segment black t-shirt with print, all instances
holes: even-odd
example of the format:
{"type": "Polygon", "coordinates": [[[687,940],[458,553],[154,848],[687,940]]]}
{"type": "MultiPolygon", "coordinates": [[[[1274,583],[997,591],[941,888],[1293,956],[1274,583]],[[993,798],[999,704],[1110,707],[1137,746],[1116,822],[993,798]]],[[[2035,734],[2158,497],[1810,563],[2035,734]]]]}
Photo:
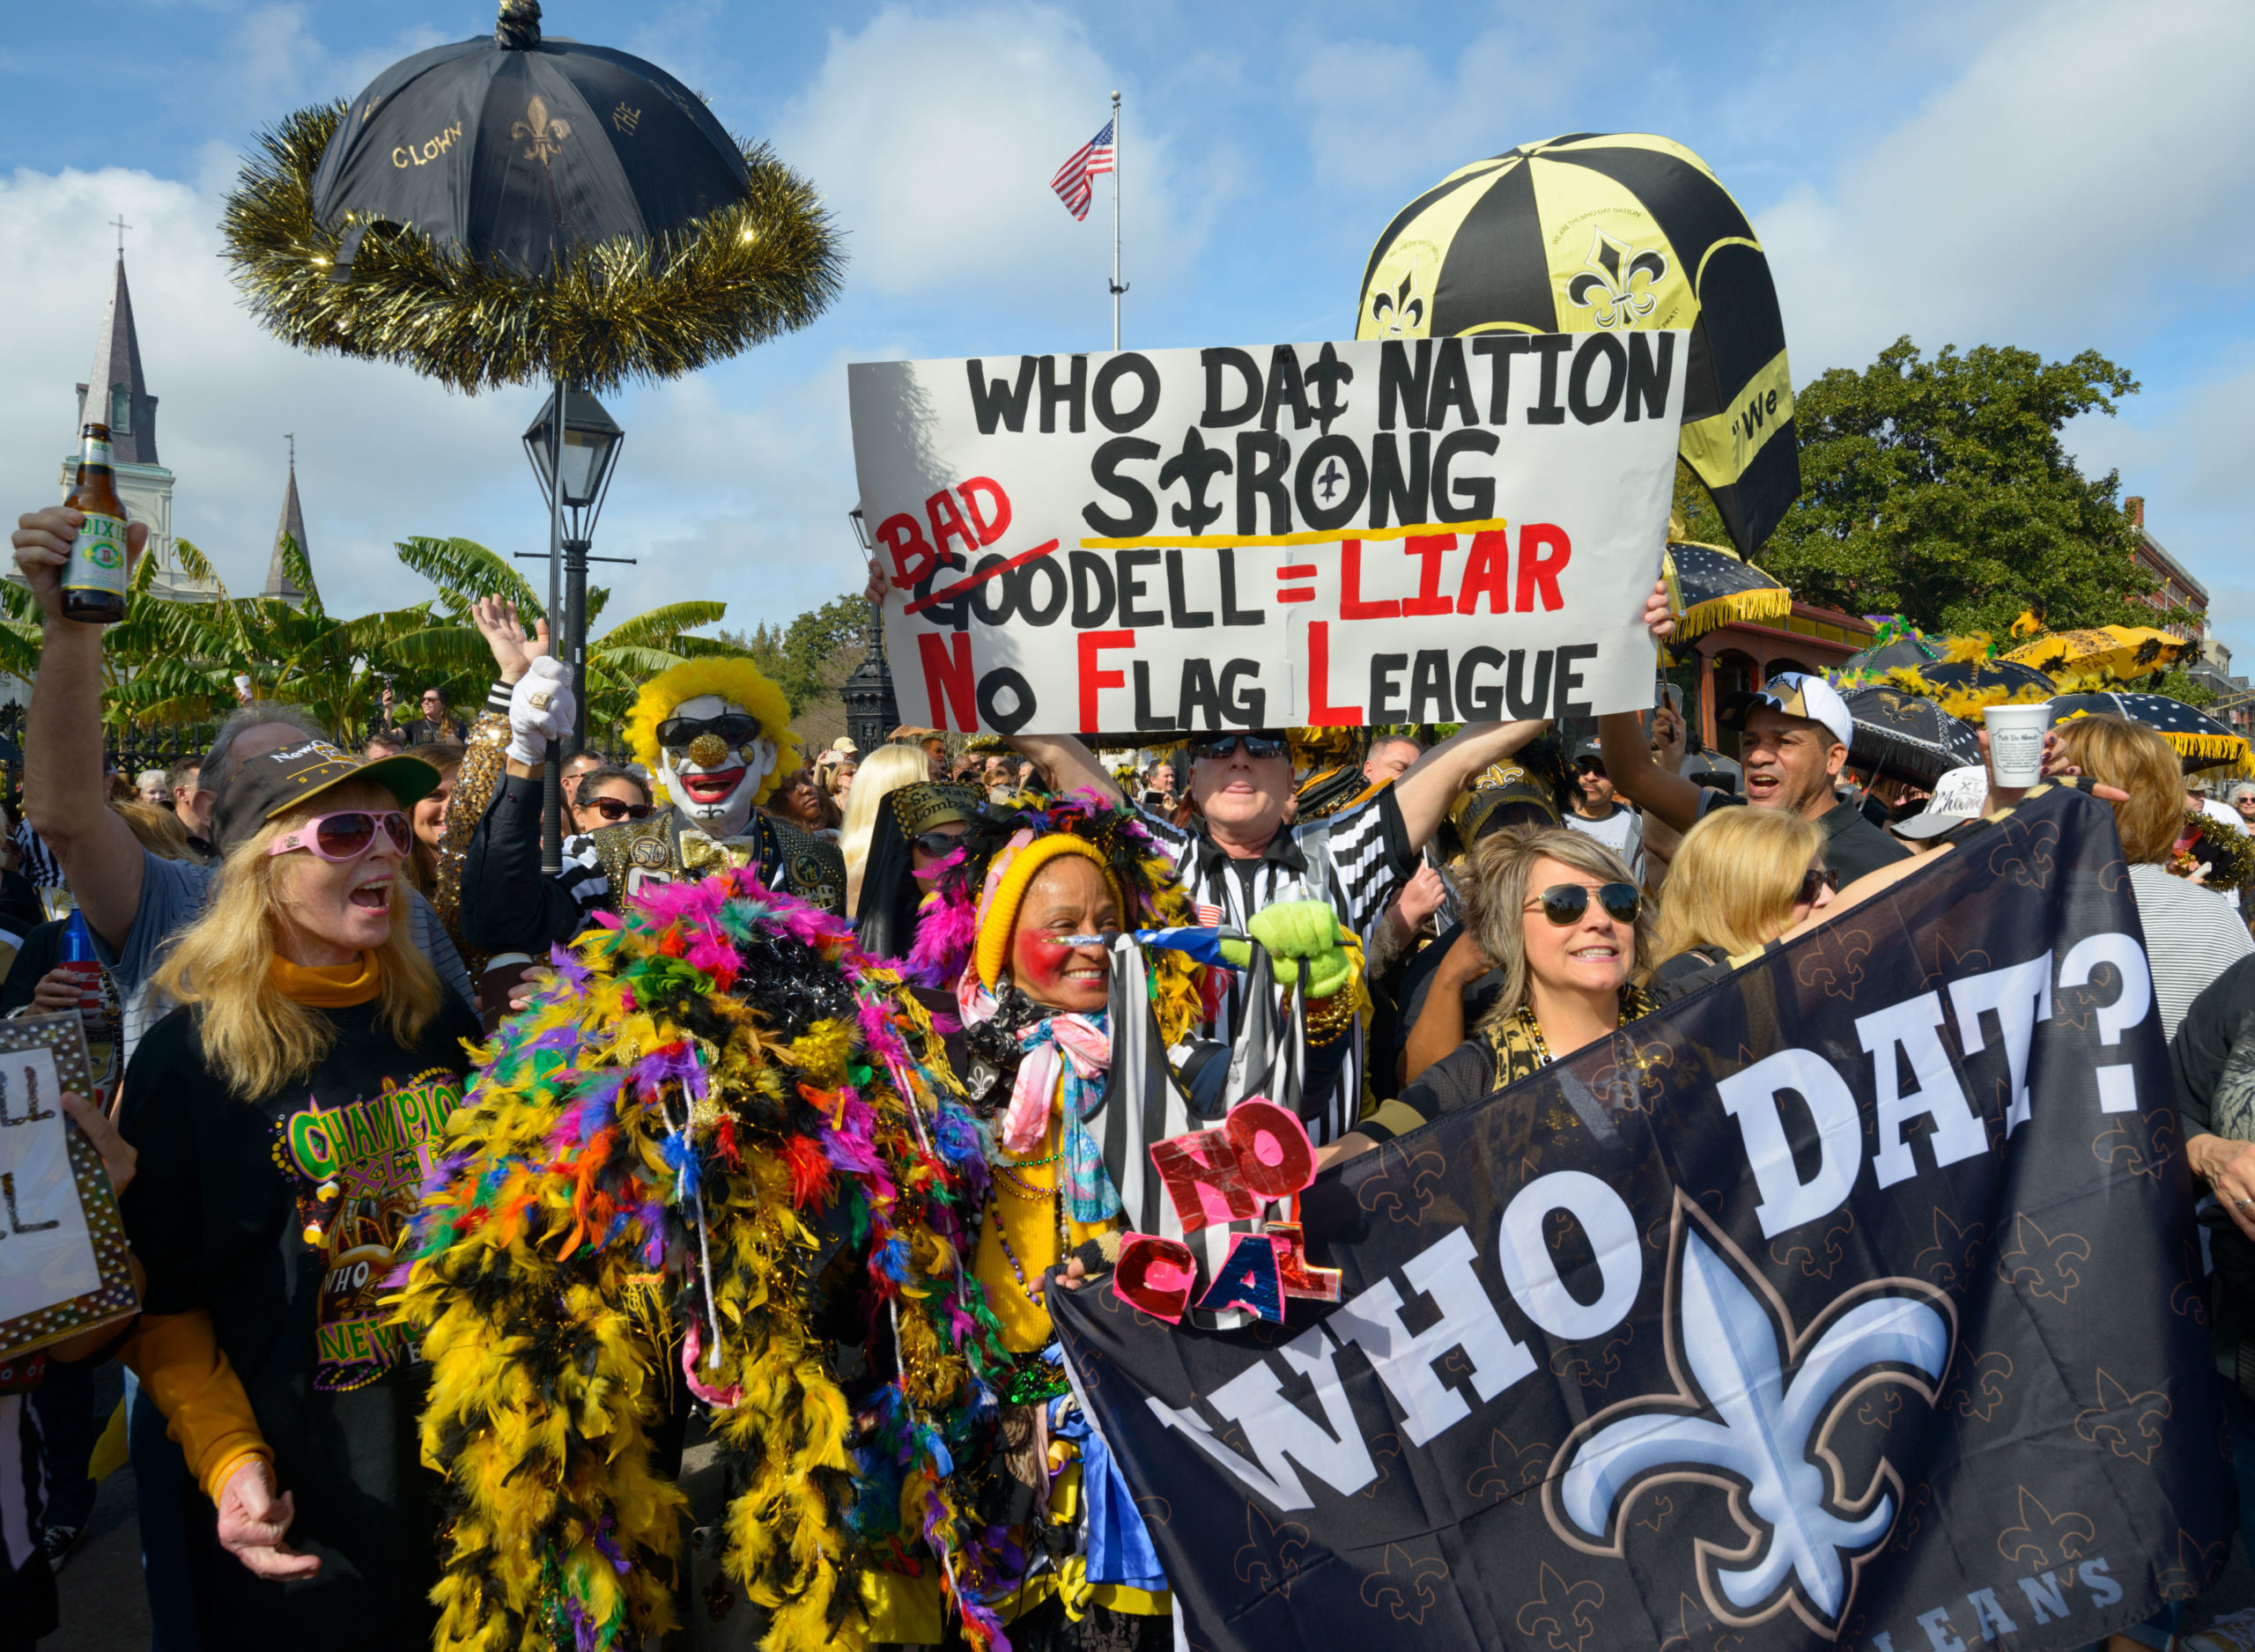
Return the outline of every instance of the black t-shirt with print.
{"type": "Polygon", "coordinates": [[[193,1009],[178,1010],[147,1032],[128,1068],[121,1132],[139,1151],[139,1171],[121,1201],[127,1231],[149,1274],[144,1308],[153,1315],[205,1309],[274,1452],[277,1484],[295,1500],[290,1545],[324,1561],[317,1579],[285,1586],[260,1580],[217,1545],[213,1508],[197,1486],[186,1488],[199,1619],[229,1646],[345,1648],[427,1646],[433,1613],[425,1597],[437,1576],[439,1480],[420,1465],[417,1433],[425,1369],[376,1301],[415,1206],[423,1169],[460,1095],[469,1064],[461,1042],[479,1035],[475,1016],[449,996],[412,1050],[380,1029],[377,1003],[326,1011],[337,1032],[330,1054],[308,1075],[262,1101],[246,1101],[208,1067],[193,1009]]]}

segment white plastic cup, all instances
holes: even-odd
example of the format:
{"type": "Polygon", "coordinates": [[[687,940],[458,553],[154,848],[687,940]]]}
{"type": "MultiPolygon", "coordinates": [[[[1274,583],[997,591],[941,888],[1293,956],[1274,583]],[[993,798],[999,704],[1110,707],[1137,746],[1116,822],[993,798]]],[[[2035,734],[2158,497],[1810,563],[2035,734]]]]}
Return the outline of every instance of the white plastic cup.
{"type": "Polygon", "coordinates": [[[1989,765],[1993,786],[2019,789],[2035,785],[2041,780],[2045,734],[2053,718],[2052,701],[1992,705],[1985,709],[1984,721],[1989,735],[1989,765]]]}

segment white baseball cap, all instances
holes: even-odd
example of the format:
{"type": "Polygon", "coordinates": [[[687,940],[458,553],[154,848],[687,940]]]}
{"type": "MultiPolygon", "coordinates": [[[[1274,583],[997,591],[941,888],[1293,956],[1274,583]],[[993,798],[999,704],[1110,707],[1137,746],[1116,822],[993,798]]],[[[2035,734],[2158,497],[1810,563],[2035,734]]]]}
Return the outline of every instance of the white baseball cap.
{"type": "Polygon", "coordinates": [[[1723,727],[1742,730],[1747,712],[1755,704],[1765,705],[1786,715],[1816,722],[1826,727],[1842,745],[1853,745],[1854,717],[1840,694],[1819,675],[1787,671],[1772,677],[1758,690],[1738,690],[1721,698],[1717,721],[1723,727]]]}

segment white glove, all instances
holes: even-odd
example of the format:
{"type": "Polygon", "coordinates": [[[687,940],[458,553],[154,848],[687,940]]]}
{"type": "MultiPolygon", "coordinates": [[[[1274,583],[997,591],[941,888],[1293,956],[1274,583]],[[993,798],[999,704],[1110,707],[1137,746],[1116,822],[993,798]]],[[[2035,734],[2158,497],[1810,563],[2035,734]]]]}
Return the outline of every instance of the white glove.
{"type": "Polygon", "coordinates": [[[562,739],[573,726],[576,703],[571,688],[572,670],[557,660],[544,656],[533,659],[527,673],[511,690],[509,714],[511,737],[505,754],[509,759],[528,764],[544,763],[547,741],[562,739]]]}

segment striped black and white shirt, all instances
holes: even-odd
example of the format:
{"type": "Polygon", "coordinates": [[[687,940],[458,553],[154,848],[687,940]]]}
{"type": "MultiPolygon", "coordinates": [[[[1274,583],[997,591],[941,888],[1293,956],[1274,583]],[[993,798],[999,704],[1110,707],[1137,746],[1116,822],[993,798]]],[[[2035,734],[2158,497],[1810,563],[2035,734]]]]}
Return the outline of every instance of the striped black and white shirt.
{"type": "Polygon", "coordinates": [[[2157,864],[2140,864],[2130,867],[2132,890],[2145,933],[2149,971],[2164,1038],[2172,1038],[2194,998],[2230,965],[2255,950],[2255,940],[2240,914],[2217,892],[2193,884],[2157,864]]]}
{"type": "MultiPolygon", "coordinates": [[[[1387,905],[1419,863],[1390,785],[1355,809],[1281,830],[1259,858],[1234,859],[1201,830],[1177,826],[1161,817],[1138,809],[1143,824],[1173,862],[1172,868],[1202,923],[1246,932],[1252,915],[1281,900],[1327,899],[1343,923],[1367,943],[1387,905]]],[[[1324,1118],[1306,1120],[1312,1138],[1321,1146],[1352,1128],[1359,1110],[1364,1054],[1358,1026],[1351,1053],[1324,1118]]],[[[1219,1014],[1208,1032],[1216,1039],[1230,1040],[1243,1014],[1244,977],[1229,971],[1219,1014]]]]}

